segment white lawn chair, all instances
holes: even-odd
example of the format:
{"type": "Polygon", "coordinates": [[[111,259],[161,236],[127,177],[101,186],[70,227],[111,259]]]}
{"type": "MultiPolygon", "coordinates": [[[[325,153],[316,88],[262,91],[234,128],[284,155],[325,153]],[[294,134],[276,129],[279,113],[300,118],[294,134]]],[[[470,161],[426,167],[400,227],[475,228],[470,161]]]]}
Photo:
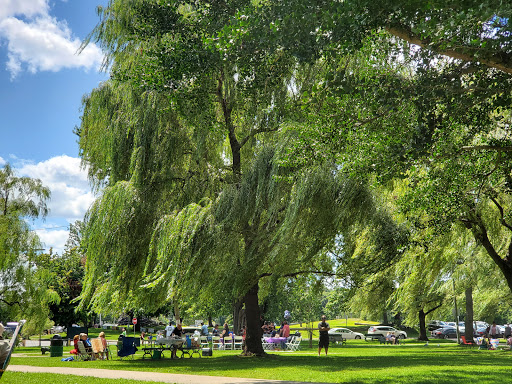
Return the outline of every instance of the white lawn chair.
{"type": "Polygon", "coordinates": [[[286,345],[287,350],[293,351],[297,351],[300,347],[301,337],[295,336],[293,336],[290,342],[289,341],[286,345]]]}
{"type": "Polygon", "coordinates": [[[217,350],[222,349],[223,346],[220,340],[220,337],[218,336],[213,336],[212,339],[212,348],[217,350]]]}
{"type": "Polygon", "coordinates": [[[232,350],[233,348],[233,337],[229,335],[228,336],[224,336],[223,341],[224,349],[227,350],[232,350]]]}
{"type": "Polygon", "coordinates": [[[234,341],[233,346],[235,350],[242,350],[243,341],[243,337],[241,336],[234,336],[234,341]]]}
{"type": "Polygon", "coordinates": [[[262,346],[264,350],[273,350],[273,345],[272,343],[268,343],[263,336],[262,341],[262,346]]]}
{"type": "Polygon", "coordinates": [[[200,336],[200,340],[201,348],[208,348],[209,346],[208,337],[206,336],[200,336]]]}

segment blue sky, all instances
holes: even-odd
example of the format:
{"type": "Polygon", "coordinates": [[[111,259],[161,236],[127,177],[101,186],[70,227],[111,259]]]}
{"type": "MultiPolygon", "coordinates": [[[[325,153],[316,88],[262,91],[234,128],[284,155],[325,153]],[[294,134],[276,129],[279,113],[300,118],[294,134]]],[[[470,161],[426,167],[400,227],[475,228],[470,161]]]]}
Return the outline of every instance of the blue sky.
{"type": "Polygon", "coordinates": [[[47,249],[51,247],[60,254],[67,238],[67,228],[70,222],[81,219],[94,199],[78,157],[78,148],[73,130],[80,122],[81,98],[108,77],[99,70],[103,54],[98,47],[91,43],[81,55],[75,54],[81,42],[99,21],[95,6],[107,4],[107,0],[0,0],[0,167],[8,162],[16,169],[18,174],[39,178],[52,190],[52,199],[49,204],[50,214],[44,222],[38,221],[31,224],[45,244],[47,249]]]}

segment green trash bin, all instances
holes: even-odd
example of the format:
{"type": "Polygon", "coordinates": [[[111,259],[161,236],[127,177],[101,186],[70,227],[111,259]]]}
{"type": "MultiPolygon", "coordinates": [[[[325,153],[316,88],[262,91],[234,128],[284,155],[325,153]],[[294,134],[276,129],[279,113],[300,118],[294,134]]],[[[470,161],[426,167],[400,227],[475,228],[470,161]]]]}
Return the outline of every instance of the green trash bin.
{"type": "Polygon", "coordinates": [[[60,335],[54,335],[52,339],[50,341],[50,357],[62,357],[63,355],[63,341],[60,335]]]}
{"type": "Polygon", "coordinates": [[[162,351],[157,349],[153,351],[152,359],[159,360],[157,359],[161,359],[162,353],[162,351]]]}
{"type": "Polygon", "coordinates": [[[50,357],[62,357],[63,355],[63,346],[51,346],[50,349],[50,357]]]}

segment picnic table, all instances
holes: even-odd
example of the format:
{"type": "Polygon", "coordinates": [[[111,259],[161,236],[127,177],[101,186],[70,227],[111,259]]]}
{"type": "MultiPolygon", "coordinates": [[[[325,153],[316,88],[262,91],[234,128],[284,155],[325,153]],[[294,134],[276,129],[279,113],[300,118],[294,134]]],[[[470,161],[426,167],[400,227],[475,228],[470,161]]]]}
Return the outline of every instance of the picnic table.
{"type": "Polygon", "coordinates": [[[268,337],[264,339],[266,342],[273,345],[273,349],[276,349],[287,342],[287,338],[285,337],[268,337]]]}
{"type": "Polygon", "coordinates": [[[382,343],[386,342],[385,341],[385,337],[383,335],[377,334],[366,334],[365,337],[365,341],[378,341],[382,343]]]}
{"type": "MultiPolygon", "coordinates": [[[[145,347],[142,348],[143,352],[144,352],[142,357],[144,358],[148,356],[154,359],[159,359],[163,357],[163,351],[173,351],[179,349],[183,346],[184,340],[182,339],[164,338],[160,338],[155,340],[153,346],[145,347]]],[[[182,354],[183,357],[183,351],[182,354]]]]}

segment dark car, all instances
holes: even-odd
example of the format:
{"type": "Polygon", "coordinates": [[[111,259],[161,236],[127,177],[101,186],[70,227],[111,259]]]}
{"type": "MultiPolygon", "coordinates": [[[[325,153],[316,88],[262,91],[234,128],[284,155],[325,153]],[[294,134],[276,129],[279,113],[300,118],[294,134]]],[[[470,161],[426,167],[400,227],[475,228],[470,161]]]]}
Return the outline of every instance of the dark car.
{"type": "Polygon", "coordinates": [[[446,326],[446,324],[444,321],[436,320],[432,320],[427,326],[428,331],[433,331],[440,328],[444,326],[446,326]]]}
{"type": "MultiPolygon", "coordinates": [[[[456,328],[451,326],[447,326],[432,332],[432,335],[437,338],[445,338],[443,339],[456,338],[457,336],[457,332],[456,328]]],[[[463,336],[465,335],[465,329],[462,327],[460,327],[459,330],[460,335],[463,336]]]]}

